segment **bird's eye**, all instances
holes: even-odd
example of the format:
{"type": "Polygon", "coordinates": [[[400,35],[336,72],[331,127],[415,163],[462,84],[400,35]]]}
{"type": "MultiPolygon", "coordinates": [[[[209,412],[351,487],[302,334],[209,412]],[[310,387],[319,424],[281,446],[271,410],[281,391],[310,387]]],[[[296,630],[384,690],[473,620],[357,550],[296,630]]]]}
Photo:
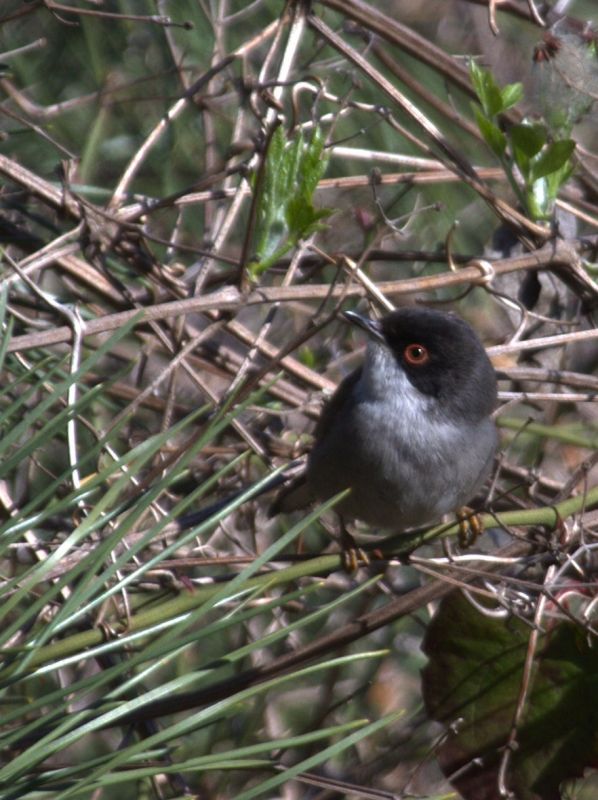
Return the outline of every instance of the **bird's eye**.
{"type": "Polygon", "coordinates": [[[407,363],[414,366],[420,366],[426,364],[429,360],[430,356],[427,348],[421,344],[413,343],[404,348],[404,358],[407,363]]]}

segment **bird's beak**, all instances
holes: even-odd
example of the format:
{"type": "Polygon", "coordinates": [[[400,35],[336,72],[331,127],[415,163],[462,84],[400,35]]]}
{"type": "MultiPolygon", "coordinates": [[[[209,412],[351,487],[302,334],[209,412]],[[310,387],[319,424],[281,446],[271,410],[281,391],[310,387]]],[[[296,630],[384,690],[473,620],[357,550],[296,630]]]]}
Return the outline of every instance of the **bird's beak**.
{"type": "Polygon", "coordinates": [[[361,328],[373,339],[384,342],[385,341],[380,322],[352,311],[345,311],[342,315],[348,322],[361,328]]]}

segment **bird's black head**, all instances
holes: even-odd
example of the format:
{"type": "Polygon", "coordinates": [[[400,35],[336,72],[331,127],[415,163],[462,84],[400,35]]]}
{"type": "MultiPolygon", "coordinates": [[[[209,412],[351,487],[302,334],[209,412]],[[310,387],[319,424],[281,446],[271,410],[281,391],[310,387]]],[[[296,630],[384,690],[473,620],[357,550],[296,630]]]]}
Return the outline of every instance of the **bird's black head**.
{"type": "Polygon", "coordinates": [[[352,312],[346,312],[346,319],[366,330],[371,337],[388,348],[400,368],[407,376],[412,385],[424,395],[436,398],[446,412],[474,421],[490,414],[496,405],[497,393],[495,372],[478,337],[470,325],[454,314],[422,307],[409,307],[394,311],[379,320],[372,320],[352,312]]]}

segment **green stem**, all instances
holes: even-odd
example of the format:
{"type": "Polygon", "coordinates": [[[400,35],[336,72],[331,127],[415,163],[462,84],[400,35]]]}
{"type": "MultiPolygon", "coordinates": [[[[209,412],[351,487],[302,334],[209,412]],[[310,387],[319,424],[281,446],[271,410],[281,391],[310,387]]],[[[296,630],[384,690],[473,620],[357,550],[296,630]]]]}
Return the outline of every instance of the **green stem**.
{"type": "Polygon", "coordinates": [[[568,444],[594,450],[598,448],[598,435],[593,436],[589,433],[575,433],[567,430],[562,427],[545,425],[534,422],[527,422],[522,419],[503,417],[496,418],[496,424],[500,427],[519,432],[523,434],[528,434],[556,440],[568,444]]]}
{"type": "MultiPolygon", "coordinates": [[[[598,486],[586,494],[572,497],[553,506],[505,512],[497,515],[483,514],[480,518],[483,527],[510,526],[544,526],[550,530],[555,529],[563,519],[598,506],[598,486]]],[[[118,620],[110,622],[110,629],[114,636],[144,630],[197,608],[222,589],[221,583],[211,586],[201,587],[149,610],[133,615],[127,620],[118,620]]],[[[266,586],[270,589],[302,578],[329,573],[343,568],[343,553],[320,556],[271,573],[250,578],[243,587],[248,591],[266,586]]],[[[27,669],[28,673],[52,661],[64,658],[101,644],[105,639],[105,631],[93,629],[69,637],[43,647],[33,654],[27,652],[28,659],[27,669]]],[[[387,557],[399,557],[412,551],[415,547],[438,538],[453,536],[459,534],[459,524],[436,526],[419,535],[397,534],[374,545],[369,549],[381,549],[387,557]]],[[[0,673],[0,680],[4,680],[17,670],[18,663],[10,663],[13,654],[7,654],[6,666],[0,673]]]]}

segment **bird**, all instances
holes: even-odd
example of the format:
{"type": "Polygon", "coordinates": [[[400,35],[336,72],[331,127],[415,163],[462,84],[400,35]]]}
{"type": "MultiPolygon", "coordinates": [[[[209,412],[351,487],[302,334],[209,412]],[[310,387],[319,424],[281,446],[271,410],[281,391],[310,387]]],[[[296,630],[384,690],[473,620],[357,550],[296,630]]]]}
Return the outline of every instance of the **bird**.
{"type": "Polygon", "coordinates": [[[497,385],[495,371],[475,330],[455,313],[419,306],[399,308],[376,320],[353,311],[343,312],[344,319],[364,331],[368,340],[363,363],[343,379],[324,408],[315,428],[313,445],[304,472],[279,492],[270,508],[269,515],[293,511],[350,490],[335,507],[342,519],[360,520],[371,527],[401,532],[439,521],[445,514],[458,511],[479,492],[491,470],[497,446],[497,432],[492,416],[497,404],[497,385]]]}

